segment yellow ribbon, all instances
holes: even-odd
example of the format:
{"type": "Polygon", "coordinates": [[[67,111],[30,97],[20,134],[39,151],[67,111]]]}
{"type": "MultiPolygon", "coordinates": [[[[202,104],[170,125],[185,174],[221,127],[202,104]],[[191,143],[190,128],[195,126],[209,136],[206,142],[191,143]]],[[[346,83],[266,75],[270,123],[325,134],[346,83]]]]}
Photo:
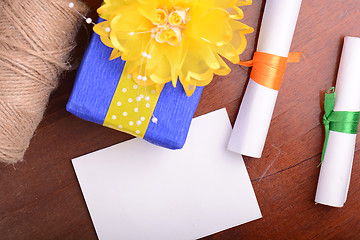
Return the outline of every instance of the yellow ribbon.
{"type": "MultiPolygon", "coordinates": [[[[160,94],[156,90],[156,85],[146,86],[140,86],[133,80],[131,75],[127,75],[123,74],[121,77],[111,103],[103,125],[108,127],[128,133],[137,137],[143,138],[145,134],[148,125],[152,117],[152,115],[160,94]]],[[[123,73],[127,67],[127,63],[126,62],[123,73]]]]}

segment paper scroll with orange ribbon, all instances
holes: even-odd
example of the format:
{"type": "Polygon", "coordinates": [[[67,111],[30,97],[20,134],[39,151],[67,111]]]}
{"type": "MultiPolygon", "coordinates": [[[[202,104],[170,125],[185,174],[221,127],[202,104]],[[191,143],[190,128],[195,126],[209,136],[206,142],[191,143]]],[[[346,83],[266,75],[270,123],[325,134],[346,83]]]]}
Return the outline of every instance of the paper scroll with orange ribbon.
{"type": "Polygon", "coordinates": [[[271,120],[277,97],[286,67],[287,62],[293,62],[299,59],[300,53],[289,53],[290,48],[297,20],[301,5],[301,0],[267,0],[262,21],[259,37],[257,50],[252,61],[238,63],[245,66],[252,66],[251,76],[243,99],[238,114],[228,146],[228,150],[248,156],[259,158],[261,157],[271,120]]]}

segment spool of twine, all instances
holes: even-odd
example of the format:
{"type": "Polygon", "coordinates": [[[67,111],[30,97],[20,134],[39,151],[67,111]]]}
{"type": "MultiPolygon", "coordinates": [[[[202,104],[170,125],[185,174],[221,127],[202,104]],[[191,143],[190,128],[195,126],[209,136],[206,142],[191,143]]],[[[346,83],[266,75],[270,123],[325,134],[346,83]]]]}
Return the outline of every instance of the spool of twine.
{"type": "Polygon", "coordinates": [[[69,69],[69,55],[74,46],[74,41],[77,30],[83,20],[74,10],[69,8],[69,3],[74,2],[78,11],[85,14],[86,7],[82,2],[66,0],[0,0],[0,7],[0,162],[9,163],[15,163],[22,160],[25,152],[28,147],[35,130],[42,118],[50,95],[57,85],[59,75],[65,70],[69,69]]]}

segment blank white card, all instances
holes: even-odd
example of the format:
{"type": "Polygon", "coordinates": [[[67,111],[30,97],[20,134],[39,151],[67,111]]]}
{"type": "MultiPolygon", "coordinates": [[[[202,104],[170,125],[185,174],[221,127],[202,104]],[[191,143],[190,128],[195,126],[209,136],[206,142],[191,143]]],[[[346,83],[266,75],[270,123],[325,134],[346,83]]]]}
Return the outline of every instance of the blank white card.
{"type": "Polygon", "coordinates": [[[243,159],[240,155],[227,151],[226,147],[231,131],[231,126],[225,108],[194,119],[191,125],[187,141],[183,149],[174,151],[152,145],[141,139],[133,139],[93,153],[74,159],[73,164],[88,208],[99,239],[104,240],[111,239],[131,240],[154,239],[158,240],[165,239],[179,240],[196,239],[260,218],[261,214],[243,159]]]}

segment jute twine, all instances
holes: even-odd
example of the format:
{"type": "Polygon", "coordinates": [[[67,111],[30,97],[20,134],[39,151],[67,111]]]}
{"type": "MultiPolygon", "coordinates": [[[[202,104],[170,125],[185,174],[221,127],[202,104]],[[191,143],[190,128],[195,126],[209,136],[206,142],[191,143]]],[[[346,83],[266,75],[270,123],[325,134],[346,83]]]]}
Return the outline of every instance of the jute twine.
{"type": "Polygon", "coordinates": [[[85,5],[77,1],[63,0],[0,0],[0,7],[0,161],[9,164],[21,161],[37,126],[42,118],[51,92],[56,88],[59,76],[62,72],[70,67],[68,61],[69,55],[74,46],[74,39],[78,28],[82,21],[81,17],[68,7],[70,2],[74,2],[77,9],[80,13],[85,13],[86,9],[85,5]]]}

